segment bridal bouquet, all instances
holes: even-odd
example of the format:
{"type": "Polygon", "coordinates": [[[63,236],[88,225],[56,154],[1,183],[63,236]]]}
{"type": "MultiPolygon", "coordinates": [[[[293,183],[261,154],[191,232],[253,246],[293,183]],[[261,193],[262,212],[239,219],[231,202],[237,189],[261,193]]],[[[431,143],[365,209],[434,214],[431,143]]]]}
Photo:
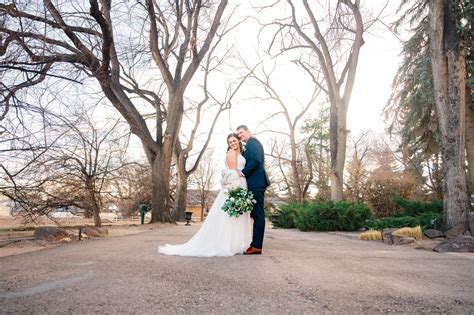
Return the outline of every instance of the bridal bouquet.
{"type": "Polygon", "coordinates": [[[228,213],[230,217],[237,217],[243,214],[252,210],[253,206],[256,202],[256,200],[252,198],[254,197],[252,192],[246,189],[241,187],[237,187],[237,188],[230,190],[226,193],[228,196],[222,207],[222,210],[228,213]]]}

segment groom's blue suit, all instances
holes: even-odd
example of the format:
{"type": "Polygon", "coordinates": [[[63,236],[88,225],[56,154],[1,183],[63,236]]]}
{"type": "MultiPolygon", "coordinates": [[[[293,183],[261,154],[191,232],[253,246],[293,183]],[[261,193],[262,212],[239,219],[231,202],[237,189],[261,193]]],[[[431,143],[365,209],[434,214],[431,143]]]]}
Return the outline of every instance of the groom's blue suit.
{"type": "Polygon", "coordinates": [[[262,144],[255,138],[251,137],[247,140],[245,151],[242,153],[246,160],[245,168],[241,171],[246,177],[248,189],[254,194],[254,198],[256,202],[250,216],[254,219],[253,232],[253,239],[251,245],[253,247],[261,249],[263,245],[263,240],[265,228],[264,199],[265,190],[270,184],[264,168],[264,152],[262,144]]]}

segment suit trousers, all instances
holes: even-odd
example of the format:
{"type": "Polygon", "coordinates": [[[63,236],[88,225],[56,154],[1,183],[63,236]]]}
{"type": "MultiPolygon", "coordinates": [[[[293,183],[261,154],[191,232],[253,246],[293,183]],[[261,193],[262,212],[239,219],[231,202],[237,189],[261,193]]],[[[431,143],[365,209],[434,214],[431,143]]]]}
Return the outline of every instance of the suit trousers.
{"type": "Polygon", "coordinates": [[[251,212],[251,216],[254,220],[253,227],[253,236],[251,246],[257,248],[261,249],[263,246],[263,241],[265,229],[265,224],[264,201],[264,195],[267,187],[256,187],[248,189],[253,193],[256,204],[255,203],[253,209],[251,212]]]}

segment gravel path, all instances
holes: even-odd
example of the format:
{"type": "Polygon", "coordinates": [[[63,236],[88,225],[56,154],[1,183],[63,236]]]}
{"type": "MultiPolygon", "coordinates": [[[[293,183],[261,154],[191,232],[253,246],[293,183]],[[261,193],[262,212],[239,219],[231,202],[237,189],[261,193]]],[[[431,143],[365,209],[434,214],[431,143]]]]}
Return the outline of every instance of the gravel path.
{"type": "Polygon", "coordinates": [[[346,236],[329,233],[305,233],[294,230],[267,229],[264,254],[260,256],[239,256],[219,258],[201,258],[162,256],[157,253],[157,244],[185,242],[200,226],[196,224],[191,227],[181,226],[152,226],[139,233],[66,244],[38,251],[0,258],[0,314],[46,313],[50,314],[97,313],[135,313],[140,314],[163,313],[255,313],[259,314],[304,313],[442,313],[463,314],[474,313],[474,255],[441,254],[404,247],[387,246],[379,242],[364,242],[346,236]]]}

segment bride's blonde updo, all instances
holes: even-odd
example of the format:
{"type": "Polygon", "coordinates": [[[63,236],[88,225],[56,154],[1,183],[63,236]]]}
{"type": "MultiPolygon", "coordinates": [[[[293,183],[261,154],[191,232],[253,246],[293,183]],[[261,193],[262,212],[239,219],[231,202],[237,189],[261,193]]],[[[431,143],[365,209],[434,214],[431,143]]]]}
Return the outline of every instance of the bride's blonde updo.
{"type": "MultiPolygon", "coordinates": [[[[241,153],[243,150],[243,146],[241,140],[240,142],[240,137],[235,133],[230,133],[229,135],[228,133],[227,140],[227,145],[229,140],[229,139],[233,137],[237,139],[238,141],[239,139],[239,148],[241,153]]],[[[230,149],[230,147],[228,144],[227,153],[230,149]]]]}

